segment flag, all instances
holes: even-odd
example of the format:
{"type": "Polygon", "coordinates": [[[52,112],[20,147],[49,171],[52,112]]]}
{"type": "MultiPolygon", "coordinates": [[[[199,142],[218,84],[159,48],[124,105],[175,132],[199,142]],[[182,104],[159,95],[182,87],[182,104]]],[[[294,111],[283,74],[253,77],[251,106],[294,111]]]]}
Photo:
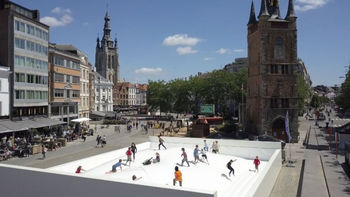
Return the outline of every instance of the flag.
{"type": "Polygon", "coordinates": [[[291,134],[290,133],[289,126],[289,122],[288,111],[286,112],[285,123],[285,129],[288,136],[288,137],[289,142],[292,138],[291,134]]]}

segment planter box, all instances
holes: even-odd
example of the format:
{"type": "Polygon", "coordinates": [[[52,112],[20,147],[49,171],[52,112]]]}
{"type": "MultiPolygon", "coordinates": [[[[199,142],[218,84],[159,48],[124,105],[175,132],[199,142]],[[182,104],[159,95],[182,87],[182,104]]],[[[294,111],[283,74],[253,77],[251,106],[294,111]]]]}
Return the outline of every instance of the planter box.
{"type": "Polygon", "coordinates": [[[42,152],[42,147],[39,145],[34,145],[32,148],[32,154],[38,154],[42,152]]]}

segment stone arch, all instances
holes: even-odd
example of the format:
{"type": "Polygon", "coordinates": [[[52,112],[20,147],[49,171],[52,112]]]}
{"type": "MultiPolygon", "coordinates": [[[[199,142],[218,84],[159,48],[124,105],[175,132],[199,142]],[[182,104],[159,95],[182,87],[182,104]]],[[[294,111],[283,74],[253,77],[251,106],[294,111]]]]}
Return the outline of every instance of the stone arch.
{"type": "Polygon", "coordinates": [[[287,135],[285,131],[285,121],[284,117],[280,116],[278,117],[277,117],[273,120],[271,125],[272,131],[271,135],[277,138],[282,140],[286,140],[287,139],[287,135]]]}

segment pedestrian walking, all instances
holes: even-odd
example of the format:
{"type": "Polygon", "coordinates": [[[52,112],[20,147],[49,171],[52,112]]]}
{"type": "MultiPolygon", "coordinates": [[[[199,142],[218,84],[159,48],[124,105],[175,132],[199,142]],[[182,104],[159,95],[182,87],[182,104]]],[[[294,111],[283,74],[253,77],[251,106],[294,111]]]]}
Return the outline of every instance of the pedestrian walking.
{"type": "Polygon", "coordinates": [[[182,150],[182,154],[181,155],[183,158],[181,164],[182,167],[183,165],[183,163],[186,162],[189,168],[190,166],[190,165],[188,161],[187,154],[185,151],[185,148],[180,149],[182,150]]]}
{"type": "Polygon", "coordinates": [[[106,141],[106,137],[104,134],[102,138],[100,138],[101,143],[100,141],[101,145],[102,149],[106,144],[107,142],[106,141]]]}
{"type": "Polygon", "coordinates": [[[260,161],[257,155],[256,158],[255,157],[253,164],[254,162],[256,172],[260,171],[259,170],[260,161]]]}
{"type": "Polygon", "coordinates": [[[196,145],[193,153],[194,157],[194,163],[198,163],[196,162],[200,161],[199,154],[199,150],[198,145],[196,145]]]}
{"type": "Polygon", "coordinates": [[[45,159],[46,157],[47,148],[43,145],[42,146],[42,159],[45,159]]]}
{"type": "Polygon", "coordinates": [[[231,172],[234,176],[234,170],[231,165],[231,164],[235,161],[231,160],[227,163],[226,167],[229,169],[229,176],[231,176],[231,172]]]}
{"type": "Polygon", "coordinates": [[[200,153],[202,158],[202,161],[206,160],[207,164],[209,164],[208,159],[206,153],[207,152],[203,149],[202,148],[200,153]]]}
{"type": "Polygon", "coordinates": [[[97,145],[96,146],[97,148],[100,144],[100,137],[101,139],[100,135],[97,135],[96,140],[97,145]]]}
{"type": "Polygon", "coordinates": [[[126,153],[127,157],[126,165],[129,161],[129,166],[131,166],[131,161],[132,161],[131,157],[132,153],[131,148],[129,147],[126,153]]]}
{"type": "Polygon", "coordinates": [[[167,149],[163,143],[164,143],[164,140],[159,136],[161,135],[158,136],[159,140],[159,145],[158,146],[160,151],[160,146],[162,146],[166,149],[167,149]]]}
{"type": "Polygon", "coordinates": [[[133,141],[131,144],[131,149],[133,156],[133,161],[135,161],[135,155],[137,151],[137,148],[135,143],[133,141]]]}
{"type": "Polygon", "coordinates": [[[173,180],[173,184],[175,187],[177,181],[178,183],[179,181],[180,186],[182,186],[182,174],[178,167],[179,166],[175,166],[175,174],[174,172],[175,178],[173,180]]]}
{"type": "Polygon", "coordinates": [[[207,143],[205,139],[204,142],[204,149],[205,151],[209,151],[209,148],[207,143]]]}

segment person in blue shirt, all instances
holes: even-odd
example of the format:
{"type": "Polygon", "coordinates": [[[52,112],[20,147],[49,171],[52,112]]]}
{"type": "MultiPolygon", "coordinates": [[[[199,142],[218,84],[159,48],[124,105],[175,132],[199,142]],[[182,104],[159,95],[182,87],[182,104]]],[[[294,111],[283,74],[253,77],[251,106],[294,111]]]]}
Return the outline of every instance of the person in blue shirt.
{"type": "Polygon", "coordinates": [[[193,153],[194,157],[194,163],[198,163],[196,162],[200,161],[199,156],[199,150],[198,145],[196,145],[193,153]]]}
{"type": "Polygon", "coordinates": [[[118,162],[112,166],[112,170],[108,172],[105,172],[107,173],[105,174],[116,173],[117,169],[117,167],[120,167],[121,172],[122,170],[122,165],[126,165],[124,164],[123,164],[121,159],[119,159],[119,162],[118,162]]]}

